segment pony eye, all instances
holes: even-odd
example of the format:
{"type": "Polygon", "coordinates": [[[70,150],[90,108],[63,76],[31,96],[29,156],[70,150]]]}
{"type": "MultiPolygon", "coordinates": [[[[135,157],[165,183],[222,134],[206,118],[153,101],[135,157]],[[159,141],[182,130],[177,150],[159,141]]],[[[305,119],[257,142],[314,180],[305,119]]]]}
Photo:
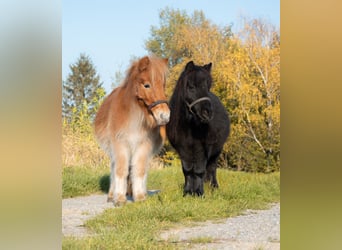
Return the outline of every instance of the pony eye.
{"type": "Polygon", "coordinates": [[[145,83],[144,86],[146,88],[150,88],[151,87],[149,83],[145,83]]]}

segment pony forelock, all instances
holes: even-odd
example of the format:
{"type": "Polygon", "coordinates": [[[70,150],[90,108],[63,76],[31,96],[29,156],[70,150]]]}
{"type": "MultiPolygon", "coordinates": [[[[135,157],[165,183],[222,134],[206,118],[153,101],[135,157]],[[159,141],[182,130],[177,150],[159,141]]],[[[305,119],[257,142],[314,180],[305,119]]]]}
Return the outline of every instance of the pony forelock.
{"type": "MultiPolygon", "coordinates": [[[[148,69],[150,74],[151,80],[153,82],[159,81],[165,83],[166,81],[166,77],[168,73],[168,67],[166,63],[165,64],[165,59],[159,58],[153,55],[148,56],[150,62],[147,68],[148,69]]],[[[138,67],[139,61],[140,59],[133,61],[131,65],[126,72],[126,75],[124,81],[123,81],[121,86],[127,86],[128,84],[132,84],[134,79],[136,78],[139,73],[138,67]]]]}

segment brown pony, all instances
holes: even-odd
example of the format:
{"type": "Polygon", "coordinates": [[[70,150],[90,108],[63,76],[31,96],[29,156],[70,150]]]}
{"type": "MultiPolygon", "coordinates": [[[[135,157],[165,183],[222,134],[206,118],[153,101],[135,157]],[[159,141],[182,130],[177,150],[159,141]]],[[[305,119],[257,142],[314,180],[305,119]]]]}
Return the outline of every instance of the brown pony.
{"type": "Polygon", "coordinates": [[[119,206],[126,203],[126,194],[132,196],[135,202],[145,200],[147,195],[146,184],[148,165],[151,157],[159,151],[163,144],[165,139],[165,124],[169,121],[170,111],[164,93],[167,69],[167,59],[162,59],[152,56],[146,56],[134,62],[133,62],[122,85],[113,90],[110,95],[106,98],[99,109],[95,119],[95,134],[102,148],[110,155],[111,167],[110,187],[108,195],[108,201],[113,201],[115,206],[119,206]]]}

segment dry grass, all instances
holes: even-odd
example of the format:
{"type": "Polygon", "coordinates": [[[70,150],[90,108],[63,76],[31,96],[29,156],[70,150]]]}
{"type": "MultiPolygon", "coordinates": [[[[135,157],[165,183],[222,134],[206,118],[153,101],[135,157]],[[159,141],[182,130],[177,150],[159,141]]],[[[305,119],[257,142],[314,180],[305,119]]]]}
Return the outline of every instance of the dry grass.
{"type": "MultiPolygon", "coordinates": [[[[100,166],[109,166],[109,158],[105,152],[100,148],[98,142],[97,142],[93,132],[91,130],[87,132],[73,131],[72,129],[65,126],[62,133],[62,161],[63,167],[81,166],[94,168],[100,166]]],[[[150,163],[150,169],[161,169],[164,167],[164,163],[156,156],[150,163]]]]}
{"type": "Polygon", "coordinates": [[[62,139],[62,161],[63,167],[79,166],[94,167],[101,165],[109,165],[109,158],[105,153],[99,146],[97,142],[93,133],[89,132],[88,133],[84,132],[73,131],[72,129],[63,126],[62,139]]]}

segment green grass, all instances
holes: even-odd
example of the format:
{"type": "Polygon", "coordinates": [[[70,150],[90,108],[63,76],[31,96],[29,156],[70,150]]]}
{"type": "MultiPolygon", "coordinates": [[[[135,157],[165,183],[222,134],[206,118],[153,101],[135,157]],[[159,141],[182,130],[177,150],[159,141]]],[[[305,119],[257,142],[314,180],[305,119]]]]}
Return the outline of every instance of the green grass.
{"type": "Polygon", "coordinates": [[[64,167],[62,170],[62,198],[67,198],[79,196],[89,195],[89,194],[101,192],[101,184],[102,184],[101,180],[108,176],[108,169],[104,167],[95,168],[85,167],[64,167]]]}
{"type": "MultiPolygon", "coordinates": [[[[120,208],[108,209],[102,214],[87,222],[86,226],[93,232],[94,236],[78,239],[66,236],[63,240],[63,249],[172,249],[181,247],[183,245],[157,239],[160,231],[176,226],[190,225],[197,221],[214,220],[237,215],[247,209],[265,209],[270,202],[278,202],[280,197],[280,173],[264,174],[255,174],[218,169],[218,180],[220,188],[212,191],[206,183],[205,188],[205,198],[188,196],[183,197],[182,188],[184,180],[180,167],[170,167],[160,170],[149,171],[148,189],[161,189],[160,193],[150,196],[143,202],[128,204],[120,208]]],[[[102,173],[98,173],[93,181],[93,185],[99,182],[102,173]]]]}

